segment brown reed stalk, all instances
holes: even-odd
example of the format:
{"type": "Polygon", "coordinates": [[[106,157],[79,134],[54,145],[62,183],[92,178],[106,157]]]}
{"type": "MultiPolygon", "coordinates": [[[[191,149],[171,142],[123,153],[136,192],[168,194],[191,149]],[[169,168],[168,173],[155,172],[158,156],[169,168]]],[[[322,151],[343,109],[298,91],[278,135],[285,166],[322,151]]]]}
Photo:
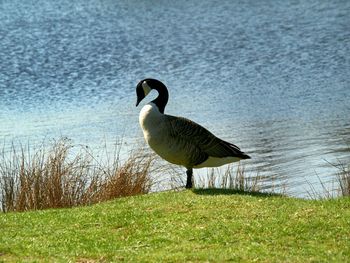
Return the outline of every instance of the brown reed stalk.
{"type": "Polygon", "coordinates": [[[337,171],[336,176],[339,186],[339,191],[341,196],[350,196],[350,164],[346,166],[344,163],[339,162],[337,166],[336,166],[338,169],[338,173],[337,171]]]}
{"type": "Polygon", "coordinates": [[[257,174],[254,176],[248,176],[244,166],[238,164],[237,168],[235,173],[231,165],[228,165],[225,171],[223,173],[218,169],[208,169],[208,172],[206,180],[200,180],[196,185],[197,187],[202,188],[218,188],[235,190],[245,192],[257,192],[261,190],[261,186],[263,181],[263,177],[262,177],[257,174]]]}
{"type": "Polygon", "coordinates": [[[95,158],[93,152],[83,146],[73,146],[68,139],[61,139],[52,143],[49,147],[42,145],[32,153],[29,146],[25,148],[22,146],[16,147],[13,143],[10,149],[0,151],[0,204],[3,212],[35,210],[40,209],[69,207],[92,204],[118,197],[148,193],[151,187],[151,179],[149,175],[154,158],[141,152],[133,152],[124,164],[120,162],[119,150],[114,151],[114,155],[105,157],[108,162],[99,161],[95,158]]]}
{"type": "Polygon", "coordinates": [[[99,183],[99,191],[96,192],[95,197],[97,201],[104,201],[116,198],[118,197],[136,195],[142,193],[149,193],[151,186],[151,182],[149,178],[149,172],[154,159],[153,157],[145,154],[138,154],[132,153],[129,157],[124,164],[115,163],[115,164],[104,171],[105,175],[99,183]]]}

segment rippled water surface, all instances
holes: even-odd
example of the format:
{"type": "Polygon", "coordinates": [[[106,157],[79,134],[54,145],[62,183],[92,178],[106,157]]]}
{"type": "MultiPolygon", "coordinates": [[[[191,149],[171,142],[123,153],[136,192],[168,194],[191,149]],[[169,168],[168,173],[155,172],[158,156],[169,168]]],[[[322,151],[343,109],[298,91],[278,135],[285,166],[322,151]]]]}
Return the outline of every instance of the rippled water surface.
{"type": "Polygon", "coordinates": [[[220,137],[238,145],[253,158],[245,163],[247,168],[286,179],[288,192],[303,197],[309,186],[319,184],[319,178],[327,182],[337,170],[328,163],[350,163],[350,1],[268,1],[119,1],[115,0],[85,1],[32,1],[4,0],[0,4],[0,137],[5,141],[21,140],[35,142],[47,138],[69,137],[75,142],[97,147],[104,141],[110,142],[121,137],[129,144],[142,142],[142,134],[138,124],[139,108],[135,108],[135,84],[144,77],[158,78],[169,86],[170,98],[166,113],[188,117],[198,122],[220,137]]]}

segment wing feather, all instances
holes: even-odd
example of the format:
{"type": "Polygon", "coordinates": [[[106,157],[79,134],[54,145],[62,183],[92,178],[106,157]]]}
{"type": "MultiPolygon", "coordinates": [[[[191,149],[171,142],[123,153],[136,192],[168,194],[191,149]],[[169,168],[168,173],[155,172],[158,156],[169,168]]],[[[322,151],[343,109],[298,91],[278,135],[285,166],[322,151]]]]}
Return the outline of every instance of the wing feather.
{"type": "Polygon", "coordinates": [[[167,115],[167,118],[170,134],[173,138],[180,138],[183,143],[191,145],[193,147],[195,147],[197,152],[201,152],[202,156],[201,160],[197,164],[202,162],[210,156],[222,158],[223,157],[236,157],[244,159],[251,158],[241,151],[239,147],[231,143],[222,140],[217,137],[205,128],[198,124],[186,118],[178,117],[167,115]],[[203,160],[203,154],[207,157],[203,160]]]}

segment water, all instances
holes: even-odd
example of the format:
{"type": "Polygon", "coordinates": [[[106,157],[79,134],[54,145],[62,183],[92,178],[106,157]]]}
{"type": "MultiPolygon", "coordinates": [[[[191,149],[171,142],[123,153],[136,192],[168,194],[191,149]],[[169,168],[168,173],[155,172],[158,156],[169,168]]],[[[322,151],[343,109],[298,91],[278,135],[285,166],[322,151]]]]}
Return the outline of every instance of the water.
{"type": "Polygon", "coordinates": [[[341,162],[350,163],[350,131],[350,2],[346,0],[332,1],[255,1],[139,1],[91,0],[32,1],[4,0],[0,4],[0,138],[8,142],[14,140],[37,142],[45,138],[69,137],[75,142],[97,147],[104,141],[111,142],[121,137],[130,145],[142,143],[142,134],[138,124],[139,108],[135,108],[135,86],[140,79],[147,77],[160,78],[170,89],[170,98],[166,113],[188,117],[208,128],[215,134],[238,145],[251,156],[253,160],[245,161],[247,168],[265,174],[275,175],[286,180],[288,193],[304,197],[311,185],[319,187],[319,178],[325,182],[330,180],[337,170],[328,163],[341,162]]]}

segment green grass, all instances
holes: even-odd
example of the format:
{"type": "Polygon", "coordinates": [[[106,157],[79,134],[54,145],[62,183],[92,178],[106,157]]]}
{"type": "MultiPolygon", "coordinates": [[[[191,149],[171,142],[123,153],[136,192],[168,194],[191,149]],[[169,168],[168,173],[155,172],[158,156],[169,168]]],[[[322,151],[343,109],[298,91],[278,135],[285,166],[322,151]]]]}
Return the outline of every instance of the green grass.
{"type": "Polygon", "coordinates": [[[112,261],[139,262],[182,262],[186,261],[199,262],[207,261],[214,262],[232,261],[241,262],[350,262],[350,197],[330,200],[303,200],[273,195],[239,193],[231,190],[217,190],[213,189],[176,192],[166,192],[122,198],[91,206],[66,209],[56,209],[18,213],[0,213],[0,262],[108,262],[112,261]]]}

